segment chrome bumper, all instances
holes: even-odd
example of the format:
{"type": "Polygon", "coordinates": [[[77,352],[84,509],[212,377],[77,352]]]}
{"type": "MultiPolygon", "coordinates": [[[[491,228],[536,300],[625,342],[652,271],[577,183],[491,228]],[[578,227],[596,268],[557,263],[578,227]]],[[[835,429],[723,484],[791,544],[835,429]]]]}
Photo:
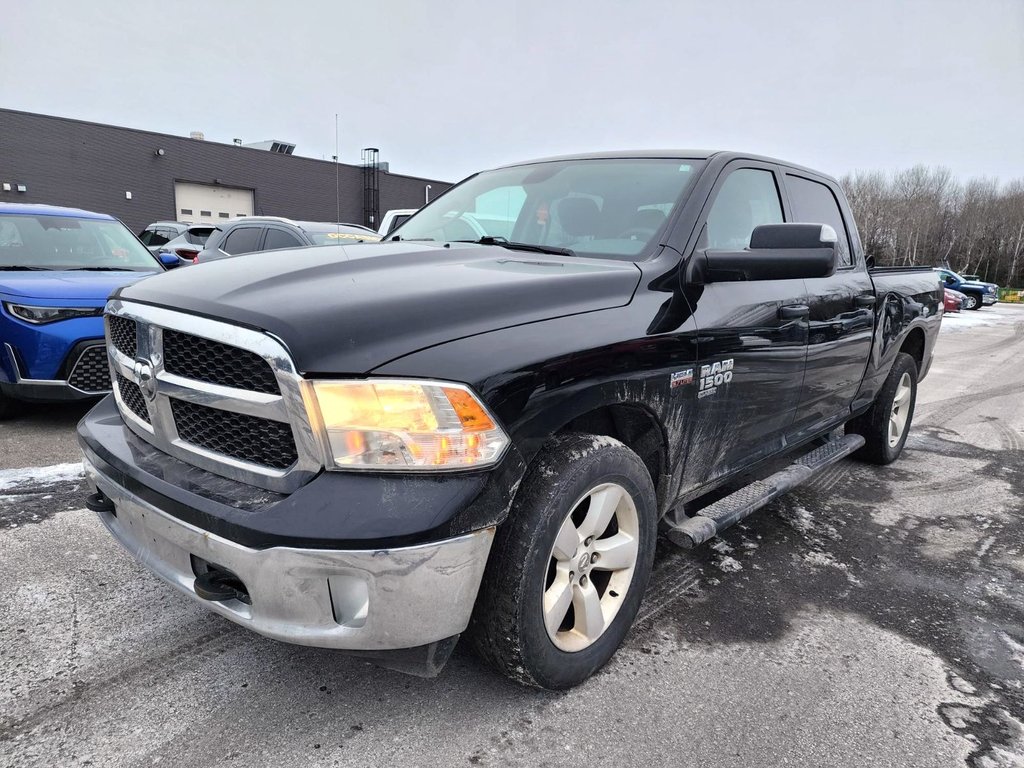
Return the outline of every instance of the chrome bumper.
{"type": "Polygon", "coordinates": [[[998,302],[998,296],[993,294],[985,294],[982,299],[982,303],[984,306],[993,305],[998,302]]]}
{"type": "Polygon", "coordinates": [[[494,534],[493,527],[432,544],[381,550],[321,550],[278,547],[261,550],[247,548],[174,518],[117,485],[85,459],[87,476],[114,504],[116,513],[97,513],[115,538],[148,569],[209,609],[267,637],[303,645],[362,651],[381,651],[418,647],[459,634],[468,624],[494,534]],[[212,601],[200,597],[195,590],[197,564],[210,563],[233,572],[243,583],[250,601],[235,599],[212,601]]]}

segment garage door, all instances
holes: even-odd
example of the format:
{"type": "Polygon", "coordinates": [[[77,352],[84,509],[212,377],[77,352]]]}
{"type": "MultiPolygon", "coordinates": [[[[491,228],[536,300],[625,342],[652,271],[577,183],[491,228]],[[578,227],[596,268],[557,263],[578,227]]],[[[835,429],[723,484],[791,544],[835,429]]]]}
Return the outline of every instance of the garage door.
{"type": "Polygon", "coordinates": [[[175,184],[176,219],[182,221],[214,223],[240,216],[249,216],[253,214],[253,190],[247,189],[179,182],[175,184]]]}

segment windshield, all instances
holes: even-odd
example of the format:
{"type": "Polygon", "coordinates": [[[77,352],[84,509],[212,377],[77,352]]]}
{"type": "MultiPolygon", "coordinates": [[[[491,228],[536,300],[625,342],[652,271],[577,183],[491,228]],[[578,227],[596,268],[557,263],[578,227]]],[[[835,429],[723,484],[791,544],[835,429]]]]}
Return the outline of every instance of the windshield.
{"type": "Polygon", "coordinates": [[[321,245],[341,245],[359,242],[378,242],[381,238],[375,233],[341,225],[322,224],[324,225],[303,225],[304,230],[314,243],[321,245]]]}
{"type": "Polygon", "coordinates": [[[124,225],[116,221],[57,216],[12,214],[0,216],[0,269],[17,268],[56,270],[85,269],[143,271],[155,271],[159,268],[153,256],[124,225]]]}
{"type": "Polygon", "coordinates": [[[395,232],[402,240],[477,241],[488,238],[541,247],[567,249],[579,255],[632,259],[646,250],[700,169],[701,161],[674,159],[627,159],[557,160],[479,173],[443,195],[418,212],[395,232]]]}

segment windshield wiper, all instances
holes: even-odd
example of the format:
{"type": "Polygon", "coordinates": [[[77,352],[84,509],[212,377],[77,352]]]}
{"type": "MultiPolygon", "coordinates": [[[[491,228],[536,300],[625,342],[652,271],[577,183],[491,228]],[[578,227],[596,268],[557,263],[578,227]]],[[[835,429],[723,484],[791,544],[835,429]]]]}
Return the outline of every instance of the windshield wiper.
{"type": "Polygon", "coordinates": [[[54,268],[34,266],[16,265],[10,265],[8,266],[0,266],[0,271],[55,271],[54,268]]]}
{"type": "Polygon", "coordinates": [[[484,236],[476,240],[458,240],[453,242],[469,243],[483,245],[497,245],[512,250],[576,257],[576,253],[571,249],[552,246],[547,246],[511,241],[506,238],[499,236],[484,236]]]}

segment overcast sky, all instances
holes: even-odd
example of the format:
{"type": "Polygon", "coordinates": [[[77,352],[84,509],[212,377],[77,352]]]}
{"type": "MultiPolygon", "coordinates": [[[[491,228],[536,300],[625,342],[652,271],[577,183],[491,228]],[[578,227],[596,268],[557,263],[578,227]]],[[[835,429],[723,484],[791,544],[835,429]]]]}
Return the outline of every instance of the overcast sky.
{"type": "Polygon", "coordinates": [[[377,146],[394,171],[449,180],[507,161],[586,150],[676,147],[739,149],[782,157],[838,175],[854,169],[891,169],[920,163],[948,165],[958,176],[1024,177],[1024,0],[724,0],[659,2],[526,0],[521,2],[376,0],[364,1],[115,0],[7,2],[0,25],[0,106],[183,135],[198,129],[215,141],[282,139],[298,144],[297,153],[315,157],[334,155],[334,114],[340,113],[342,161],[358,162],[361,146],[377,146]]]}

